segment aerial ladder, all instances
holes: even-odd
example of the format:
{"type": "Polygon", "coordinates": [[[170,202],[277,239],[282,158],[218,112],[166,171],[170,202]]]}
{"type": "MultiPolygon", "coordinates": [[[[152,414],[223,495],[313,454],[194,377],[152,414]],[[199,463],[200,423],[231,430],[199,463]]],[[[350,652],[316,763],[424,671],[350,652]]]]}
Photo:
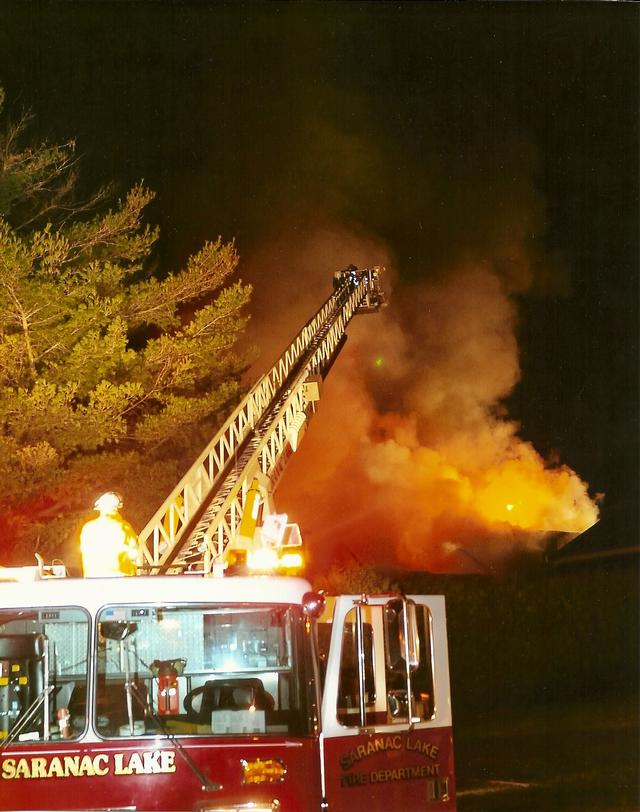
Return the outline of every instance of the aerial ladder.
{"type": "Polygon", "coordinates": [[[257,491],[267,505],[316,408],[321,385],[346,340],[346,329],[353,315],[378,311],[385,303],[380,284],[381,268],[360,269],[351,266],[334,274],[332,293],[267,373],[257,381],[139,534],[139,571],[146,574],[219,573],[223,564],[225,551],[234,544],[256,500],[257,491]]]}

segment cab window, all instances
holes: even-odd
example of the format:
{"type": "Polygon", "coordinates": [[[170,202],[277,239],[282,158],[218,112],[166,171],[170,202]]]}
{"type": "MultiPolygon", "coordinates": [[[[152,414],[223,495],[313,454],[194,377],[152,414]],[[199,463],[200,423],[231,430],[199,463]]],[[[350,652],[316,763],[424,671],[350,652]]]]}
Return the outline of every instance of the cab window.
{"type": "Polygon", "coordinates": [[[164,733],[209,735],[304,734],[310,725],[307,699],[306,658],[303,653],[305,626],[299,607],[278,605],[224,606],[184,606],[174,605],[147,607],[133,606],[108,606],[98,615],[97,670],[95,721],[97,732],[104,737],[152,736],[164,733]]]}
{"type": "Polygon", "coordinates": [[[385,649],[385,678],[388,721],[392,723],[403,722],[408,723],[410,712],[412,722],[428,721],[434,717],[435,710],[434,697],[432,623],[428,607],[397,599],[389,602],[384,609],[385,649]],[[409,693],[411,697],[411,709],[409,705],[409,693]]]}
{"type": "Polygon", "coordinates": [[[0,743],[24,743],[36,741],[67,740],[77,738],[85,730],[86,714],[87,652],[89,628],[88,615],[83,609],[70,607],[51,607],[34,609],[0,609],[0,743]]]}
{"type": "Polygon", "coordinates": [[[374,663],[373,626],[364,620],[358,629],[357,609],[353,608],[346,615],[343,627],[337,706],[337,720],[345,726],[361,726],[363,720],[365,724],[373,723],[376,699],[374,663]],[[361,682],[358,667],[358,654],[360,643],[362,647],[363,677],[365,717],[362,721],[360,710],[361,682]]]}
{"type": "Polygon", "coordinates": [[[411,683],[413,698],[413,714],[422,721],[432,720],[435,714],[433,662],[432,618],[428,607],[417,605],[416,610],[417,627],[419,646],[419,656],[416,666],[411,675],[411,683]]]}

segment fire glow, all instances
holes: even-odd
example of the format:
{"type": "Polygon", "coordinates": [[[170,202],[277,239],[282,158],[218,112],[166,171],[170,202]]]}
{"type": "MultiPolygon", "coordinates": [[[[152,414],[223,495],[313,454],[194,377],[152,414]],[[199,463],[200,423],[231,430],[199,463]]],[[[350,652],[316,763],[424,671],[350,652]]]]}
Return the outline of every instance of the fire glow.
{"type": "Polygon", "coordinates": [[[502,280],[487,267],[461,268],[436,283],[415,288],[395,307],[395,314],[364,318],[352,328],[350,340],[323,391],[322,404],[302,447],[290,465],[277,498],[307,531],[309,544],[321,561],[353,558],[364,563],[394,563],[424,569],[478,569],[474,562],[497,562],[518,547],[539,548],[549,532],[579,533],[597,521],[598,509],[588,493],[588,486],[567,466],[547,463],[531,444],[519,436],[519,426],[507,416],[502,404],[520,378],[515,328],[516,307],[502,280]]]}

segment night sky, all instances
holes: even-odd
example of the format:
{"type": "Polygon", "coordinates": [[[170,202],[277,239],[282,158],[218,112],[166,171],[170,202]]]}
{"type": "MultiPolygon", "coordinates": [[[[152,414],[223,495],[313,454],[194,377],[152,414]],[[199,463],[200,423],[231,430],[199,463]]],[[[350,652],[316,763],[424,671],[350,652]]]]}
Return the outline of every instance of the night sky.
{"type": "MultiPolygon", "coordinates": [[[[157,263],[165,270],[176,268],[208,238],[235,239],[241,255],[240,275],[255,285],[251,336],[263,346],[263,364],[272,360],[330,290],[332,271],[351,263],[388,264],[391,299],[384,326],[402,325],[406,380],[392,357],[374,374],[359,370],[380,415],[416,409],[415,376],[422,355],[418,338],[409,354],[410,335],[433,342],[416,301],[430,301],[425,286],[444,291],[461,268],[486,267],[503,283],[514,309],[512,324],[519,355],[519,372],[499,387],[501,407],[545,459],[561,460],[589,484],[589,494],[606,493],[601,515],[617,516],[616,529],[637,543],[638,439],[638,11],[632,3],[491,3],[473,4],[354,3],[4,2],[0,10],[0,75],[10,111],[32,108],[35,135],[54,141],[76,138],[87,189],[113,180],[121,193],[141,178],[159,194],[148,216],[163,229],[157,263]]],[[[376,328],[356,327],[355,345],[366,348],[357,363],[367,365],[376,354],[376,328]]],[[[420,425],[421,443],[429,445],[429,420],[420,425]]],[[[318,415],[319,433],[337,429],[318,415]]],[[[420,378],[431,363],[427,353],[420,378]]]]}

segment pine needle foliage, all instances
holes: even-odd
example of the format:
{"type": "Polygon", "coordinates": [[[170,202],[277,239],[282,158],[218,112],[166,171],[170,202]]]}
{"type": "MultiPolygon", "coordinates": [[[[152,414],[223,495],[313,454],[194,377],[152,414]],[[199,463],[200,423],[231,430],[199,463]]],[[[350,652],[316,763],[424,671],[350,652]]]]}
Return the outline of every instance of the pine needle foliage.
{"type": "Polygon", "coordinates": [[[143,223],[144,210],[155,195],[140,183],[109,208],[104,204],[109,192],[101,189],[89,202],[75,199],[77,161],[74,144],[22,146],[28,122],[26,115],[16,123],[6,123],[0,134],[0,479],[1,555],[7,557],[11,540],[23,551],[39,542],[44,552],[56,552],[102,489],[122,489],[128,511],[140,524],[154,512],[171,482],[239,394],[239,378],[247,362],[233,350],[246,324],[250,287],[230,281],[239,260],[234,243],[208,242],[180,270],[159,276],[150,274],[159,230],[143,223]]]}

